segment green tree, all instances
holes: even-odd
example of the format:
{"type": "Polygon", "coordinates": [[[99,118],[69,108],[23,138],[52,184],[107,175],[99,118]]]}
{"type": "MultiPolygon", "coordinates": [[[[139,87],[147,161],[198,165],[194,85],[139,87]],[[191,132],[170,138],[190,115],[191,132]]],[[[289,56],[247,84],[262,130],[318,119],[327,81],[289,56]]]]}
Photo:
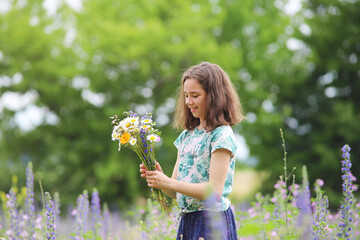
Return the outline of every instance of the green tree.
{"type": "MultiPolygon", "coordinates": [[[[360,164],[356,159],[360,156],[360,140],[359,136],[360,127],[357,123],[360,119],[360,110],[357,106],[360,101],[360,31],[358,27],[360,23],[360,16],[359,11],[360,1],[315,1],[307,2],[302,13],[304,23],[308,25],[311,32],[305,31],[300,27],[296,35],[302,39],[311,52],[308,62],[310,66],[309,73],[304,82],[304,88],[298,90],[296,98],[294,116],[298,121],[300,126],[307,125],[310,131],[300,136],[302,140],[292,146],[290,150],[298,155],[295,160],[308,165],[311,178],[321,177],[326,180],[326,190],[330,200],[336,197],[340,197],[338,193],[342,192],[341,165],[341,147],[348,143],[352,148],[353,175],[360,177],[360,164]],[[305,152],[307,156],[301,157],[300,152],[305,152]]],[[[297,133],[299,129],[295,128],[293,132],[297,133]]]]}
{"type": "Polygon", "coordinates": [[[25,4],[21,1],[12,1],[12,7],[0,15],[0,190],[7,190],[10,185],[11,173],[23,178],[27,161],[33,161],[36,179],[41,180],[47,191],[55,190],[61,193],[63,203],[70,203],[85,188],[97,187],[103,200],[123,205],[149,192],[144,181],[140,179],[138,171],[139,160],[135,154],[124,149],[119,153],[116,145],[110,138],[112,127],[109,117],[131,109],[139,113],[152,112],[162,133],[162,142],[156,150],[157,156],[166,173],[170,174],[176,158],[176,150],[173,143],[179,133],[174,131],[170,125],[182,72],[191,65],[204,61],[214,62],[223,67],[235,84],[245,108],[248,120],[234,128],[236,132],[245,136],[252,157],[256,159],[258,169],[267,169],[273,173],[263,189],[268,192],[282,171],[282,151],[279,129],[283,128],[288,149],[288,165],[300,169],[303,164],[308,166],[310,182],[319,177],[330,183],[328,191],[340,191],[339,151],[343,142],[353,146],[353,156],[358,156],[357,139],[359,112],[354,103],[358,102],[359,80],[359,37],[357,8],[360,2],[312,1],[294,16],[283,11],[286,1],[247,0],[243,1],[164,1],[132,0],[114,1],[82,1],[82,8],[73,8],[63,2],[53,11],[46,10],[40,0],[35,0],[25,4]],[[6,105],[2,100],[16,96],[30,99],[30,105],[6,105]],[[26,130],[21,122],[33,123],[26,130]],[[39,116],[26,114],[35,109],[39,116]],[[339,179],[333,178],[338,173],[339,179]]]}

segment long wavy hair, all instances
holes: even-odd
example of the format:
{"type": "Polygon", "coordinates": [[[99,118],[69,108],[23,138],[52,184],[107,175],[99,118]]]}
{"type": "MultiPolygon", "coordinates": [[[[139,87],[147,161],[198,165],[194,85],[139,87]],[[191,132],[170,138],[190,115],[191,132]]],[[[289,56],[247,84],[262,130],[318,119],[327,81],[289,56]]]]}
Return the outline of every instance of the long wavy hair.
{"type": "Polygon", "coordinates": [[[193,116],[189,108],[185,103],[184,88],[184,84],[187,79],[196,79],[207,93],[207,99],[206,99],[208,108],[207,115],[205,119],[205,127],[206,131],[211,131],[217,127],[223,125],[228,125],[232,126],[240,122],[244,119],[243,110],[239,97],[230,79],[223,69],[215,64],[207,62],[203,62],[191,67],[183,73],[181,80],[181,84],[178,90],[178,98],[173,123],[174,127],[178,129],[180,128],[190,130],[192,130],[200,124],[200,119],[193,116]]]}

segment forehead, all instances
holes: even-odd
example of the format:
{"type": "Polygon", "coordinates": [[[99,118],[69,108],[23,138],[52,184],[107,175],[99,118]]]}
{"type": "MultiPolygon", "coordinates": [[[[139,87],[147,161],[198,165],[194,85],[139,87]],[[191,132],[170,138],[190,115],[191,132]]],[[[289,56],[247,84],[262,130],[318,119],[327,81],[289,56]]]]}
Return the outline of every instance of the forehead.
{"type": "Polygon", "coordinates": [[[202,87],[198,80],[197,80],[193,78],[188,78],[190,79],[185,80],[184,85],[184,92],[189,92],[187,93],[194,92],[203,92],[205,91],[202,87]]]}

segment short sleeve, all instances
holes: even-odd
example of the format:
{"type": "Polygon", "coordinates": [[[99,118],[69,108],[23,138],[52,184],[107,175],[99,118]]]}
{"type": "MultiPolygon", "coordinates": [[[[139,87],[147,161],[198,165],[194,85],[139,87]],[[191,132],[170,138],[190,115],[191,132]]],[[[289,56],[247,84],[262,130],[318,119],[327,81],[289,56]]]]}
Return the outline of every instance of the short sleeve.
{"type": "Polygon", "coordinates": [[[218,149],[225,149],[229,150],[232,154],[231,158],[233,158],[236,152],[237,148],[236,140],[232,129],[230,126],[222,126],[213,130],[213,133],[211,139],[211,153],[218,149]]]}
{"type": "Polygon", "coordinates": [[[183,131],[174,142],[175,147],[176,147],[178,150],[181,145],[183,141],[185,136],[186,130],[183,130],[183,131]]]}

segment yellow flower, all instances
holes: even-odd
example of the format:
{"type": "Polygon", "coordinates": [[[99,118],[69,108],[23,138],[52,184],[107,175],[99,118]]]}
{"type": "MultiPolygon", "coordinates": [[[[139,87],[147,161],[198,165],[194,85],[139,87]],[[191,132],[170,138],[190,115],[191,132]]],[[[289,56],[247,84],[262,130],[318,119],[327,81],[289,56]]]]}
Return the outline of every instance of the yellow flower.
{"type": "Polygon", "coordinates": [[[121,135],[120,141],[122,144],[126,144],[130,139],[130,134],[126,132],[125,133],[121,135]]]}

